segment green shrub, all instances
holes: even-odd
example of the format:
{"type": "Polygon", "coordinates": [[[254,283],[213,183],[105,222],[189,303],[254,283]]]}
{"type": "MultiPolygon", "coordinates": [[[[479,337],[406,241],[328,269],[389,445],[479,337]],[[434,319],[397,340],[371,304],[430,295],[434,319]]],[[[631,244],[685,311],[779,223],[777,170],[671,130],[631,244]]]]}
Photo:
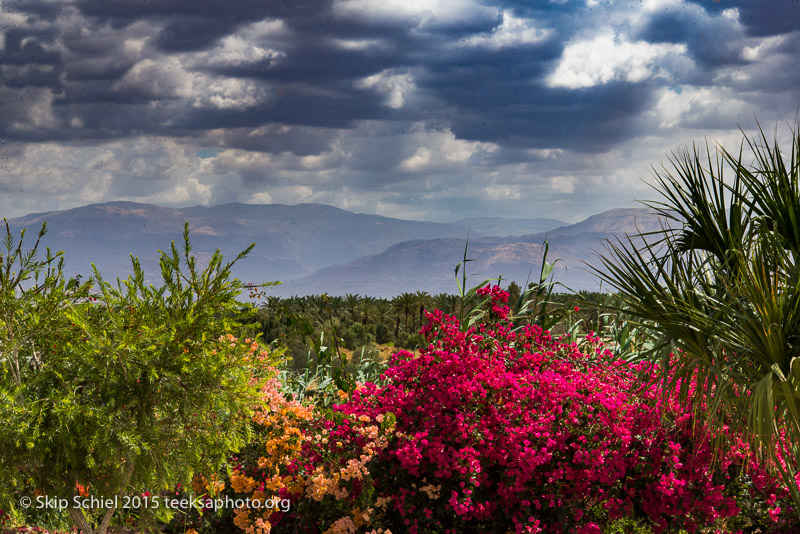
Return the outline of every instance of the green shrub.
{"type": "Polygon", "coordinates": [[[250,251],[245,249],[233,262],[224,264],[218,250],[203,271],[192,257],[187,224],[182,255],[174,246],[160,257],[163,285],[158,288],[146,284],[138,259],[133,258],[133,275],[113,286],[96,273],[96,286],[65,280],[60,254],[38,259],[39,240],[29,251],[23,251],[23,234],[17,242],[6,225],[5,247],[0,254],[0,421],[0,476],[5,488],[19,488],[12,502],[0,504],[0,508],[9,509],[22,496],[42,495],[63,500],[72,519],[85,534],[105,533],[114,515],[115,508],[89,510],[74,501],[80,496],[139,496],[143,490],[158,491],[172,489],[176,483],[188,484],[196,471],[217,471],[231,452],[245,444],[250,436],[250,415],[259,398],[259,377],[266,353],[257,352],[258,344],[238,341],[232,335],[237,326],[227,318],[242,306],[235,300],[243,285],[230,277],[231,266],[250,251]]]}

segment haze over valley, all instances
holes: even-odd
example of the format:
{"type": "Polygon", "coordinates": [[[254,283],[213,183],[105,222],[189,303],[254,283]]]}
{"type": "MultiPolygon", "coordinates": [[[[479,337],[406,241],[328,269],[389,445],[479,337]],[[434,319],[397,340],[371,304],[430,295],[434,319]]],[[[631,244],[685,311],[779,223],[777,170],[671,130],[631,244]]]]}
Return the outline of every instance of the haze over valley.
{"type": "Polygon", "coordinates": [[[139,257],[148,280],[159,283],[158,250],[167,250],[174,239],[180,249],[184,222],[189,222],[193,253],[206,261],[218,247],[229,260],[251,243],[257,243],[252,253],[235,266],[234,274],[244,282],[255,284],[276,280],[283,283],[267,290],[270,295],[340,294],[353,293],[388,298],[406,291],[457,292],[453,268],[462,260],[469,237],[467,270],[473,283],[502,275],[505,280],[522,283],[539,275],[545,239],[550,243],[548,262],[557,261],[556,280],[573,290],[597,290],[600,286],[582,262],[598,264],[594,252],[603,249],[602,239],[658,229],[660,222],[646,208],[609,210],[572,225],[553,219],[472,218],[448,223],[423,222],[356,213],[321,204],[267,205],[233,203],[210,207],[199,206],[178,209],[131,202],[109,202],[61,211],[32,214],[8,220],[15,233],[24,227],[32,234],[47,220],[48,231],[42,245],[65,252],[66,275],[90,276],[92,261],[107,280],[130,274],[130,254],[139,257]]]}

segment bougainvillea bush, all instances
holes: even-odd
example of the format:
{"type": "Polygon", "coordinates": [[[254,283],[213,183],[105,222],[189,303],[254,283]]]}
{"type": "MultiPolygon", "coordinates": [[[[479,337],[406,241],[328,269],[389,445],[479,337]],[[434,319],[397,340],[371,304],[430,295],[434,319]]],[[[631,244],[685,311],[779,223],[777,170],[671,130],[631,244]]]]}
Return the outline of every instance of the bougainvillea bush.
{"type": "Polygon", "coordinates": [[[271,402],[260,417],[262,438],[240,457],[228,491],[237,496],[259,499],[275,496],[291,501],[291,510],[240,509],[234,523],[247,532],[369,533],[644,532],[798,532],[800,524],[784,487],[755,463],[743,442],[730,434],[724,437],[729,446],[721,458],[712,458],[707,435],[670,395],[636,377],[643,371],[613,357],[592,334],[582,346],[553,337],[534,325],[515,330],[508,320],[507,294],[497,287],[485,287],[479,293],[493,302],[489,322],[461,333],[456,320],[437,311],[428,314],[429,324],[421,331],[429,345],[415,354],[399,350],[385,374],[386,387],[364,384],[328,412],[308,409],[280,395],[277,380],[264,389],[271,402]]]}

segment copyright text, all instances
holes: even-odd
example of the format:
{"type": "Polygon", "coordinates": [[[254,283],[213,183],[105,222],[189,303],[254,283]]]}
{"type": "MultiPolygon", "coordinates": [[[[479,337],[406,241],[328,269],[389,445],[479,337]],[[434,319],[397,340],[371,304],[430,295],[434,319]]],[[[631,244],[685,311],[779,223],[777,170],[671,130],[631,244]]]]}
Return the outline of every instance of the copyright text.
{"type": "Polygon", "coordinates": [[[227,508],[238,509],[273,509],[288,512],[290,508],[290,499],[271,498],[259,499],[246,498],[242,499],[232,498],[228,496],[213,498],[205,496],[172,497],[168,496],[135,496],[91,497],[76,496],[71,499],[45,496],[39,495],[34,498],[28,497],[22,497],[19,502],[22,508],[48,509],[63,510],[71,508],[86,509],[157,509],[162,508],[184,510],[194,509],[201,510],[215,510],[227,508]]]}

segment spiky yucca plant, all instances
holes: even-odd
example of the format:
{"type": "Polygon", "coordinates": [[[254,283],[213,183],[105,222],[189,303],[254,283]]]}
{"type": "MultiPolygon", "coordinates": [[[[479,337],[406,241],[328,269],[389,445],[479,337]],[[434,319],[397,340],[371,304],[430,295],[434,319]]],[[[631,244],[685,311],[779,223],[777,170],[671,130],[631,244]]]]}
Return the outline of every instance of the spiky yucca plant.
{"type": "MultiPolygon", "coordinates": [[[[609,244],[609,253],[601,258],[603,267],[594,272],[619,291],[628,311],[640,325],[652,328],[661,348],[640,357],[660,363],[666,387],[677,388],[682,399],[693,402],[715,436],[722,436],[721,427],[729,424],[746,436],[759,457],[775,467],[782,475],[800,509],[800,498],[794,476],[800,461],[800,271],[797,264],[800,253],[800,129],[792,129],[791,153],[783,154],[777,140],[769,142],[760,127],[757,135],[745,138],[736,154],[722,147],[696,146],[671,155],[671,168],[654,169],[656,190],[664,196],[660,201],[644,203],[666,219],[663,231],[635,236],[609,244]]],[[[716,447],[723,447],[722,438],[717,438],[716,447]]]]}

